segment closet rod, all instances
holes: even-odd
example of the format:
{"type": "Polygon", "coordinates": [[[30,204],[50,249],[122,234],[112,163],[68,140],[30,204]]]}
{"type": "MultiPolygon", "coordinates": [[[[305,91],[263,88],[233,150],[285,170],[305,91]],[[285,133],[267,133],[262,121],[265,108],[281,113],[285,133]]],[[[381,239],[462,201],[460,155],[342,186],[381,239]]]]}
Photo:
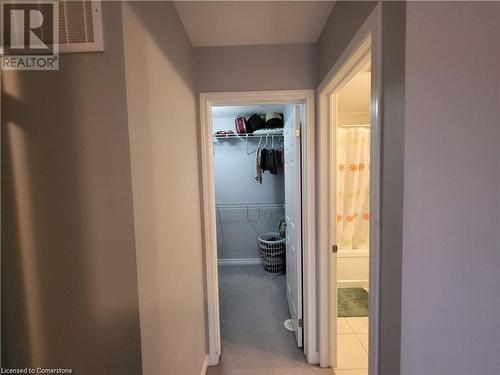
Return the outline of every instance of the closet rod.
{"type": "Polygon", "coordinates": [[[256,134],[258,135],[250,134],[244,134],[224,135],[215,135],[214,133],[213,138],[216,139],[244,139],[253,138],[274,137],[283,137],[283,134],[256,134]]]}

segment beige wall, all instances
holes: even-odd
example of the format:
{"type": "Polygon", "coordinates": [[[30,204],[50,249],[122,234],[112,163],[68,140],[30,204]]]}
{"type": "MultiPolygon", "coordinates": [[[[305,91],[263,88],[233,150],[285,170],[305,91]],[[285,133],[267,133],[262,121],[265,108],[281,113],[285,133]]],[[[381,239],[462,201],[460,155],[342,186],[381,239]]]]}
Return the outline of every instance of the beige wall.
{"type": "Polygon", "coordinates": [[[123,24],[132,181],[138,272],[143,368],[146,375],[167,374],[199,374],[205,355],[205,336],[203,260],[201,232],[200,191],[197,146],[197,98],[195,83],[194,51],[173,5],[169,2],[123,2],[123,24]]]}
{"type": "Polygon", "coordinates": [[[458,2],[409,2],[407,23],[405,141],[405,175],[402,326],[402,374],[499,374],[500,281],[499,276],[499,243],[500,87],[500,3],[458,2]]]}
{"type": "Polygon", "coordinates": [[[306,89],[315,88],[317,81],[317,44],[308,44],[268,45],[219,47],[205,47],[195,48],[198,88],[200,92],[243,91],[266,90],[306,89]]]}
{"type": "Polygon", "coordinates": [[[103,3],[106,53],[61,55],[60,70],[52,72],[32,71],[2,71],[2,260],[2,366],[72,367],[76,374],[141,374],[140,336],[129,151],[120,8],[119,4],[103,3]]]}
{"type": "MultiPolygon", "coordinates": [[[[382,122],[381,221],[381,259],[379,329],[379,374],[398,374],[400,370],[400,347],[401,337],[400,333],[401,305],[401,267],[403,223],[403,167],[404,145],[404,104],[405,14],[405,3],[396,1],[382,2],[382,43],[383,47],[382,82],[382,122]]],[[[324,77],[335,63],[374,8],[376,2],[356,2],[337,2],[319,39],[319,56],[320,80],[324,77]]]]}
{"type": "Polygon", "coordinates": [[[337,99],[338,123],[341,125],[351,125],[370,124],[371,108],[370,110],[371,98],[371,71],[360,71],[342,88],[338,94],[337,99]]]}

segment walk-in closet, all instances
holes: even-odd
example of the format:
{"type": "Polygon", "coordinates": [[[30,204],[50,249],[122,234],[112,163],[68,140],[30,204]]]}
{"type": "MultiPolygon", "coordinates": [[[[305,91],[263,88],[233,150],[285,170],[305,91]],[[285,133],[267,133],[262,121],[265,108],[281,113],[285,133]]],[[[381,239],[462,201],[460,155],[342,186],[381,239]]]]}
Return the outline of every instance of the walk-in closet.
{"type": "Polygon", "coordinates": [[[212,107],[213,161],[216,211],[221,340],[222,352],[219,369],[227,364],[242,366],[247,362],[259,361],[264,368],[275,367],[306,366],[304,354],[302,350],[302,299],[301,232],[301,181],[300,128],[304,111],[302,105],[273,105],[212,107]]]}

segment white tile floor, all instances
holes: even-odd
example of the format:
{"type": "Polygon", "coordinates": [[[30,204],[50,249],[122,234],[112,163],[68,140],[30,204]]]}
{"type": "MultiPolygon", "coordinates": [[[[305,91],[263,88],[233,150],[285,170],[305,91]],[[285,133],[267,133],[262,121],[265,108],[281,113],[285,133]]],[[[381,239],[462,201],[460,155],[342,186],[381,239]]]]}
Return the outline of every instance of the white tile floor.
{"type": "Polygon", "coordinates": [[[368,317],[351,317],[347,318],[337,318],[337,369],[359,369],[363,370],[368,368],[368,317]]]}

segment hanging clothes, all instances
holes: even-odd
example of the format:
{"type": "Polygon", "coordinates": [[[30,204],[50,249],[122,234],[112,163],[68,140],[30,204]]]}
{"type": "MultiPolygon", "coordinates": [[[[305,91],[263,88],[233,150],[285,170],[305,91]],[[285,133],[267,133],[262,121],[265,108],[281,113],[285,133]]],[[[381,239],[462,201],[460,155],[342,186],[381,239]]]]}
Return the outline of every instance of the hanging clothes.
{"type": "Polygon", "coordinates": [[[260,164],[262,172],[263,172],[266,170],[267,166],[267,149],[263,148],[261,150],[260,164]]]}
{"type": "Polygon", "coordinates": [[[263,171],[261,165],[262,148],[258,147],[256,151],[256,160],[255,167],[256,171],[255,172],[255,179],[258,183],[262,184],[262,173],[263,171]]]}
{"type": "Polygon", "coordinates": [[[283,146],[280,146],[279,151],[280,151],[281,159],[280,157],[281,166],[281,170],[284,174],[285,170],[284,150],[283,146]]]}
{"type": "Polygon", "coordinates": [[[277,175],[282,169],[283,164],[282,151],[274,149],[269,149],[263,148],[261,151],[261,167],[262,171],[269,171],[272,175],[277,175]]]}
{"type": "Polygon", "coordinates": [[[271,151],[273,162],[273,168],[274,169],[270,170],[271,174],[276,175],[280,172],[281,168],[281,160],[280,151],[274,149],[271,151]]]}
{"type": "Polygon", "coordinates": [[[273,150],[266,150],[266,169],[272,174],[276,174],[275,171],[275,161],[274,157],[273,150]]]}
{"type": "Polygon", "coordinates": [[[255,177],[256,182],[262,184],[262,176],[265,171],[269,171],[273,175],[277,175],[281,172],[284,172],[284,153],[282,144],[278,149],[274,149],[274,139],[273,141],[271,149],[266,148],[267,140],[263,147],[260,146],[260,142],[256,150],[255,165],[255,177]]]}

